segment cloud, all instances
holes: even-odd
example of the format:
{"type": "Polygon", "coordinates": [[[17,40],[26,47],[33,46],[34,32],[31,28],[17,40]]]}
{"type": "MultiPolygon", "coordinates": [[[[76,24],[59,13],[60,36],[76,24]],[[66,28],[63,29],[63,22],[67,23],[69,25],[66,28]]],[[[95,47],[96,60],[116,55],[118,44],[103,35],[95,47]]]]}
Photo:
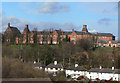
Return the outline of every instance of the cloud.
{"type": "Polygon", "coordinates": [[[93,30],[89,30],[90,33],[97,33],[98,31],[94,29],[93,30]]]}
{"type": "Polygon", "coordinates": [[[99,19],[98,22],[100,24],[106,25],[110,25],[112,23],[110,23],[112,20],[108,18],[101,18],[103,19],[99,19]]]}
{"type": "Polygon", "coordinates": [[[2,23],[2,27],[3,33],[5,31],[8,25],[6,24],[10,23],[12,27],[13,26],[18,27],[18,29],[22,32],[24,30],[25,24],[28,24],[31,31],[32,30],[35,28],[38,28],[38,30],[50,29],[51,28],[55,29],[59,29],[71,31],[73,27],[75,29],[78,27],[71,23],[66,23],[62,24],[51,22],[32,22],[22,19],[20,19],[14,16],[9,16],[7,17],[3,17],[2,23]]]}
{"type": "Polygon", "coordinates": [[[69,6],[64,4],[61,5],[57,2],[45,2],[41,5],[39,13],[46,14],[52,14],[62,12],[69,12],[69,6]]]}

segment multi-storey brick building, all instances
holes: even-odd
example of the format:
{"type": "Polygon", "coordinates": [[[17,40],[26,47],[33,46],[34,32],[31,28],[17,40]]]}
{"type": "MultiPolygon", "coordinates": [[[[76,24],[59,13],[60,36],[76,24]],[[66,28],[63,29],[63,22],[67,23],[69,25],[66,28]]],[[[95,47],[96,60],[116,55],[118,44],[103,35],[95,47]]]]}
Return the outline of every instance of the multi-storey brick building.
{"type": "MultiPolygon", "coordinates": [[[[8,24],[8,28],[6,30],[4,34],[8,33],[10,31],[14,31],[16,40],[15,39],[17,45],[18,44],[24,44],[28,43],[33,44],[33,43],[44,44],[60,44],[58,43],[67,37],[68,37],[69,41],[70,42],[76,43],[78,40],[83,39],[90,39],[94,37],[95,40],[96,38],[98,46],[113,46],[112,44],[108,45],[105,45],[103,42],[115,41],[115,36],[113,34],[109,33],[98,33],[94,34],[89,32],[87,28],[87,25],[83,25],[83,27],[82,31],[75,31],[73,28],[72,31],[64,31],[60,30],[48,31],[30,31],[28,25],[25,25],[25,27],[22,35],[19,30],[15,27],[10,27],[10,24],[8,24]],[[14,28],[15,30],[12,29],[14,28]]],[[[117,46],[119,45],[114,45],[117,46]]]]}
{"type": "Polygon", "coordinates": [[[4,42],[13,43],[15,43],[16,37],[21,34],[19,30],[18,31],[17,27],[14,27],[10,26],[10,23],[8,23],[8,26],[5,32],[4,33],[4,42]]]}

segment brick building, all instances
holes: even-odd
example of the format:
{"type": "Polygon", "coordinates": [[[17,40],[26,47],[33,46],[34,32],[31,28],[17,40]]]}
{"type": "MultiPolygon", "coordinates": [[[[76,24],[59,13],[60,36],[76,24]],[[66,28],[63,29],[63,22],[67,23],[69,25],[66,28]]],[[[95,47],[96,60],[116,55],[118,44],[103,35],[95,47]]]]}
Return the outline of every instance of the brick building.
{"type": "MultiPolygon", "coordinates": [[[[33,44],[33,43],[44,44],[60,44],[58,43],[67,37],[70,43],[71,42],[76,43],[78,40],[83,39],[90,39],[94,37],[97,41],[98,46],[109,46],[113,47],[114,46],[118,46],[118,43],[116,43],[116,45],[109,44],[111,45],[106,44],[106,41],[107,43],[111,41],[112,42],[116,41],[115,40],[115,36],[113,34],[109,33],[98,33],[94,34],[89,32],[87,28],[87,25],[83,25],[83,27],[82,31],[75,31],[73,28],[72,31],[64,31],[60,30],[48,31],[42,30],[44,31],[30,31],[29,28],[29,26],[27,25],[25,25],[25,27],[22,35],[19,30],[15,27],[11,27],[9,23],[8,26],[8,27],[5,32],[4,35],[7,35],[10,31],[11,33],[14,32],[14,36],[16,44],[24,44],[28,43],[33,44]]],[[[5,41],[9,42],[10,40],[9,38],[5,41]]]]}
{"type": "Polygon", "coordinates": [[[8,26],[5,32],[4,33],[4,42],[11,43],[15,43],[16,37],[22,34],[20,32],[17,28],[18,27],[14,27],[10,26],[10,23],[8,23],[8,26]]]}

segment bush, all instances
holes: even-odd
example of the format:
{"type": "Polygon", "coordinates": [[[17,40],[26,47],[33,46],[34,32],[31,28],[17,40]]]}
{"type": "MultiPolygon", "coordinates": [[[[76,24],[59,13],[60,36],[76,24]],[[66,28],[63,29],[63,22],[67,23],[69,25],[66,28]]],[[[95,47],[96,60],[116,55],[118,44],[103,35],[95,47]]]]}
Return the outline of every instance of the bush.
{"type": "Polygon", "coordinates": [[[36,77],[40,78],[39,77],[45,78],[43,77],[47,77],[47,74],[44,74],[46,73],[41,70],[36,70],[34,69],[26,63],[23,63],[16,59],[4,58],[1,60],[3,61],[2,66],[2,77],[5,78],[38,78],[36,77]]]}

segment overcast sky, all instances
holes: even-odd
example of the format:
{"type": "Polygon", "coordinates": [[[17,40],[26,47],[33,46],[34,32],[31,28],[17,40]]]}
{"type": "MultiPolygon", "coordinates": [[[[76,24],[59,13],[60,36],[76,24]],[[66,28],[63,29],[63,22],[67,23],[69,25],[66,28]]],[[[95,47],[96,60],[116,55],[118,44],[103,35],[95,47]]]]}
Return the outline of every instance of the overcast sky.
{"type": "Polygon", "coordinates": [[[31,31],[35,27],[37,27],[39,31],[40,30],[52,28],[56,29],[60,29],[61,28],[63,30],[70,31],[74,28],[76,30],[81,31],[82,29],[82,25],[86,24],[88,26],[88,30],[91,32],[102,32],[111,33],[118,37],[118,3],[116,2],[3,2],[2,5],[2,29],[4,32],[7,27],[8,22],[10,22],[11,26],[16,26],[21,31],[23,31],[25,24],[28,24],[31,31]]]}

